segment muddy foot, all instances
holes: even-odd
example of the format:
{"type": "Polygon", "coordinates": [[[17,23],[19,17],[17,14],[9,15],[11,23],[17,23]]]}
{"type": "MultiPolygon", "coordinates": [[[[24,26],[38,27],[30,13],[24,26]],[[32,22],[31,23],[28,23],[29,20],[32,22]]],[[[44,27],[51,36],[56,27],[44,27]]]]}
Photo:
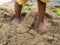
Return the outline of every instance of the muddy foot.
{"type": "Polygon", "coordinates": [[[47,32],[47,28],[44,23],[40,23],[39,26],[39,33],[41,34],[45,34],[47,32]]]}
{"type": "Polygon", "coordinates": [[[20,16],[16,17],[18,16],[14,16],[13,20],[12,21],[13,24],[15,25],[20,23],[20,16]]]}

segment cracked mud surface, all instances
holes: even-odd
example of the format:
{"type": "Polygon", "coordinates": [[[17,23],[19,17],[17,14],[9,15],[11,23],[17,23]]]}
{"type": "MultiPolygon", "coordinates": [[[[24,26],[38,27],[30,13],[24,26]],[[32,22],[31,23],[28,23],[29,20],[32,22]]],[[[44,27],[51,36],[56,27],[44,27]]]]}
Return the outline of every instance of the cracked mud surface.
{"type": "MultiPolygon", "coordinates": [[[[45,23],[49,31],[45,34],[43,35],[37,34],[39,33],[35,31],[39,29],[35,28],[37,27],[37,21],[36,23],[37,19],[36,20],[37,17],[35,16],[38,16],[37,12],[33,11],[34,12],[29,12],[26,14],[24,15],[26,16],[22,16],[21,21],[22,19],[21,23],[20,23],[17,25],[13,25],[11,22],[15,14],[13,12],[13,6],[12,8],[8,8],[13,5],[10,5],[14,3],[8,3],[8,6],[7,4],[3,4],[0,8],[0,45],[60,45],[60,20],[58,20],[60,17],[58,16],[57,15],[54,11],[53,13],[53,8],[55,11],[55,6],[49,7],[47,7],[47,9],[45,17],[45,23]]],[[[23,13],[25,12],[23,11],[22,11],[23,13]]]]}

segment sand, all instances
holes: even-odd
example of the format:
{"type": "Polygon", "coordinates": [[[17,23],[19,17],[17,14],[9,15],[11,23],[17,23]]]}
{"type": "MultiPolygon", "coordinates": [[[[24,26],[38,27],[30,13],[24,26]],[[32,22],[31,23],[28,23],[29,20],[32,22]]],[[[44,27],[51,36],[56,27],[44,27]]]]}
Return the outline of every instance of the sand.
{"type": "Polygon", "coordinates": [[[47,6],[46,14],[45,17],[45,21],[46,27],[47,27],[49,31],[45,34],[42,35],[38,33],[38,31],[36,30],[38,30],[37,26],[38,27],[37,23],[38,19],[37,21],[38,15],[37,10],[34,10],[36,8],[33,9],[32,7],[33,10],[32,11],[28,12],[27,12],[23,10],[21,16],[21,23],[20,23],[16,25],[12,24],[11,22],[15,14],[14,13],[14,9],[13,11],[14,7],[13,9],[13,3],[6,3],[8,4],[4,4],[0,6],[0,45],[60,45],[60,19],[59,21],[60,17],[58,16],[57,15],[55,11],[54,13],[56,6],[60,6],[58,5],[54,5],[56,4],[49,6],[47,6]],[[22,14],[26,12],[26,14],[22,15],[22,14]]]}

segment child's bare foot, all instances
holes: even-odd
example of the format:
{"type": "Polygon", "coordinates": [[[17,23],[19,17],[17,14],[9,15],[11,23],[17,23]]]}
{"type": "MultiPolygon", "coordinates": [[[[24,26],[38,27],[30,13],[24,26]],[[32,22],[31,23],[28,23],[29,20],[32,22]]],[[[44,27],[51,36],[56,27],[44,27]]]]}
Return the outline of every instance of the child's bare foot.
{"type": "Polygon", "coordinates": [[[20,22],[20,16],[15,16],[12,21],[12,23],[16,25],[17,24],[20,22]]]}
{"type": "Polygon", "coordinates": [[[39,33],[44,34],[47,32],[47,28],[44,23],[40,23],[39,26],[39,33]]]}

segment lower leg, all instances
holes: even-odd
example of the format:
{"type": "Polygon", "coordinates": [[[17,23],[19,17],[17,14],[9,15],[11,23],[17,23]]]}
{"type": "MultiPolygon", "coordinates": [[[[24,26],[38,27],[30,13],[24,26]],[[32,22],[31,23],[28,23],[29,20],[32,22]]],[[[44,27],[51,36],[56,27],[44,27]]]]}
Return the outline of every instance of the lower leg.
{"type": "Polygon", "coordinates": [[[38,5],[39,17],[39,22],[44,22],[44,18],[46,7],[46,3],[44,3],[39,0],[38,1],[38,5]]]}
{"type": "Polygon", "coordinates": [[[46,3],[44,3],[39,0],[37,0],[38,4],[38,9],[39,15],[39,19],[38,24],[39,22],[39,31],[43,33],[47,32],[46,31],[46,26],[44,24],[44,18],[46,7],[46,3]]]}
{"type": "Polygon", "coordinates": [[[22,5],[19,5],[15,0],[15,5],[14,6],[15,10],[15,14],[16,14],[12,21],[13,24],[18,24],[20,21],[20,17],[22,16],[20,16],[22,8],[22,5]]]}
{"type": "Polygon", "coordinates": [[[15,12],[16,16],[20,17],[21,12],[22,8],[22,5],[19,5],[15,0],[15,6],[14,4],[15,12]]]}

